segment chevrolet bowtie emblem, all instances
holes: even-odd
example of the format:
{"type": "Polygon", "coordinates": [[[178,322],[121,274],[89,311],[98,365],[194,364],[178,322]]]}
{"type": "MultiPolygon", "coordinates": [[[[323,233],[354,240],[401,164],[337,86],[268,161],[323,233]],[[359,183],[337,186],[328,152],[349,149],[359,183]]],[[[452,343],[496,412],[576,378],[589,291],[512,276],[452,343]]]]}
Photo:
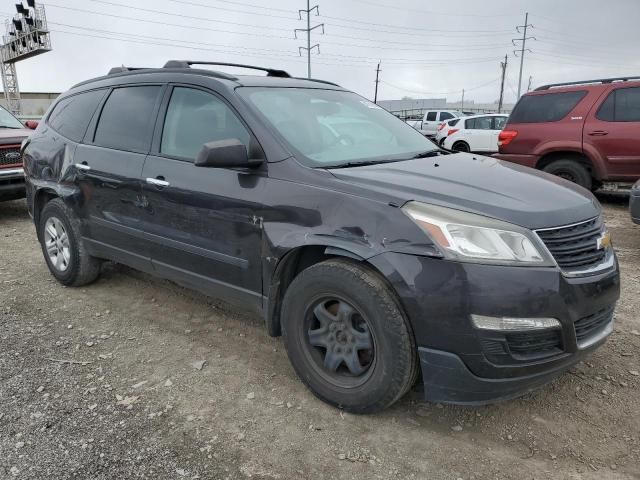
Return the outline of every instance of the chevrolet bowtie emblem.
{"type": "Polygon", "coordinates": [[[609,232],[605,231],[601,235],[597,240],[597,249],[606,249],[610,247],[611,247],[611,238],[609,232]]]}

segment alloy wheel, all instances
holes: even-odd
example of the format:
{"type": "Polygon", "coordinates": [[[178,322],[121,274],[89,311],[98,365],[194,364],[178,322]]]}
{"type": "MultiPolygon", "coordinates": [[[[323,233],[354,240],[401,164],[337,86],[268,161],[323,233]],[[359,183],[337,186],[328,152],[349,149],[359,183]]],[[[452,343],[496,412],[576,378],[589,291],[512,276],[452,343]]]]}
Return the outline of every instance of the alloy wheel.
{"type": "Polygon", "coordinates": [[[69,266],[71,254],[69,239],[67,232],[62,222],[57,217],[51,217],[46,220],[44,231],[44,241],[47,254],[51,264],[56,270],[63,272],[67,270],[69,266]]]}

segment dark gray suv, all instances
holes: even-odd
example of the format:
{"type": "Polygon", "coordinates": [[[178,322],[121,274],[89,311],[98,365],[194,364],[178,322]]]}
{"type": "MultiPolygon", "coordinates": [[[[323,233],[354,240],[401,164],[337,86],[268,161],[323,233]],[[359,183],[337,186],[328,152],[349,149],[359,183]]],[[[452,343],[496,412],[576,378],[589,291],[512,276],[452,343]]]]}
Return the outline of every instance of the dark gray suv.
{"type": "Polygon", "coordinates": [[[440,150],[416,131],[368,100],[328,82],[292,78],[282,70],[265,69],[267,76],[236,76],[191,66],[203,62],[170,61],[163,69],[113,69],[109,75],[76,85],[57,100],[23,149],[29,207],[50,272],[64,285],[77,286],[96,280],[103,260],[119,262],[260,312],[270,335],[282,335],[290,359],[301,380],[321,399],[352,412],[371,413],[393,404],[420,379],[428,400],[472,405],[517,396],[552,379],[599,346],[613,329],[613,311],[619,295],[619,270],[597,200],[587,190],[547,174],[486,157],[440,150]]]}

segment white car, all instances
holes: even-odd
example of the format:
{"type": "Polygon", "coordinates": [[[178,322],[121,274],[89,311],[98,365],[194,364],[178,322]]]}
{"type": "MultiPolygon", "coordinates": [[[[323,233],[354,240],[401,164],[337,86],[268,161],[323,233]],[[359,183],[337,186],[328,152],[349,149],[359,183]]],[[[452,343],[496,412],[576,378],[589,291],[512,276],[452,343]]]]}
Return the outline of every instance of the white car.
{"type": "Polygon", "coordinates": [[[460,122],[460,118],[456,118],[439,123],[436,133],[434,140],[438,146],[442,147],[445,139],[449,135],[457,131],[456,126],[460,122]]]}
{"type": "Polygon", "coordinates": [[[445,149],[457,151],[470,152],[483,152],[490,153],[498,151],[498,136],[507,121],[508,115],[502,114],[482,114],[462,118],[455,127],[457,130],[446,137],[442,145],[445,149]]]}
{"type": "Polygon", "coordinates": [[[425,112],[421,121],[408,121],[407,123],[427,137],[433,138],[436,134],[437,126],[443,121],[464,116],[462,112],[451,110],[430,110],[425,112]]]}

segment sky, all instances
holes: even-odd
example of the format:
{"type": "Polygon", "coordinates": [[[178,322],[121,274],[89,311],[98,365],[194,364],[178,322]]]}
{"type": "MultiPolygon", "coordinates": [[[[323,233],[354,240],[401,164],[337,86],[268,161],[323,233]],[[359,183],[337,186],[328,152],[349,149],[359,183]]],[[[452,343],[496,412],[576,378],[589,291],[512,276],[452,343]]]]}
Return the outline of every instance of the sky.
{"type": "MultiPolygon", "coordinates": [[[[516,101],[520,57],[517,27],[524,24],[525,11],[529,13],[527,40],[521,88],[526,91],[530,76],[532,89],[545,83],[640,74],[640,28],[640,0],[387,0],[317,0],[309,5],[318,7],[311,15],[311,25],[324,24],[311,33],[311,44],[321,45],[312,52],[312,77],[332,81],[373,100],[377,62],[381,64],[378,99],[421,98],[444,98],[457,102],[465,88],[465,101],[494,102],[499,97],[501,64],[507,54],[505,103],[516,101]]],[[[284,69],[294,76],[307,76],[306,51],[301,57],[298,46],[306,46],[306,33],[293,30],[306,27],[305,12],[300,20],[298,9],[306,9],[306,0],[52,0],[45,3],[53,50],[17,63],[20,91],[63,92],[79,81],[105,74],[112,66],[159,67],[171,58],[242,63],[284,69]]],[[[0,12],[6,22],[14,13],[16,0],[0,0],[0,12]]]]}

